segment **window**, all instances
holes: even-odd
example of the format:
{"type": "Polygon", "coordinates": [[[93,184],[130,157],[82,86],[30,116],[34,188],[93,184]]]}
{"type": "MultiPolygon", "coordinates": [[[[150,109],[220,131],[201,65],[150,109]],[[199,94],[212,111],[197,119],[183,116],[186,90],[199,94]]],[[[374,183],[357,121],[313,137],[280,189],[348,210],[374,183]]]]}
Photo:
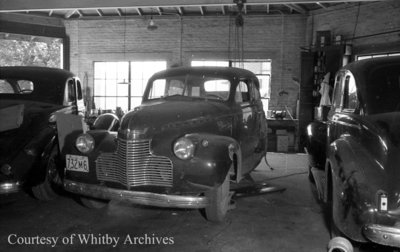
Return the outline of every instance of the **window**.
{"type": "Polygon", "coordinates": [[[32,93],[34,89],[34,85],[32,81],[26,80],[21,80],[9,79],[7,80],[0,80],[0,93],[5,94],[28,94],[32,93]]]}
{"type": "Polygon", "coordinates": [[[348,73],[345,78],[345,87],[344,91],[343,108],[346,110],[350,111],[354,111],[357,107],[358,103],[357,96],[357,91],[355,83],[355,80],[351,73],[348,73]]]}
{"type": "Polygon", "coordinates": [[[249,102],[250,100],[250,95],[249,91],[248,86],[244,81],[240,81],[240,82],[236,89],[235,96],[235,101],[239,103],[245,102],[249,102]]]}
{"type": "Polygon", "coordinates": [[[191,74],[182,74],[184,75],[173,76],[163,79],[158,79],[154,80],[151,84],[147,99],[167,99],[175,97],[180,95],[179,99],[186,97],[201,99],[228,100],[231,85],[230,81],[226,79],[222,79],[211,76],[191,74]]]}
{"type": "Polygon", "coordinates": [[[132,61],[130,70],[131,74],[131,100],[132,108],[140,105],[141,103],[143,94],[147,84],[148,79],[155,73],[162,70],[166,70],[166,61],[132,61]]]}
{"type": "Polygon", "coordinates": [[[206,97],[211,98],[215,97],[219,99],[226,100],[228,99],[229,95],[230,86],[230,82],[228,80],[220,79],[212,79],[214,80],[209,80],[204,82],[204,88],[206,96],[206,97]]]}
{"type": "Polygon", "coordinates": [[[342,74],[338,74],[336,78],[334,87],[333,96],[333,107],[334,107],[336,112],[339,112],[341,109],[342,88],[342,74]]]}
{"type": "Polygon", "coordinates": [[[124,111],[130,110],[136,106],[140,105],[143,93],[146,86],[147,82],[151,75],[159,71],[166,69],[166,61],[134,61],[130,62],[94,62],[94,101],[97,109],[108,110],[115,110],[118,106],[124,111]]]}
{"type": "MultiPolygon", "coordinates": [[[[271,60],[267,59],[263,60],[247,60],[238,62],[232,61],[231,66],[243,68],[252,71],[256,75],[259,80],[260,88],[259,92],[261,96],[263,104],[264,111],[268,111],[268,105],[270,97],[271,89],[271,69],[272,65],[271,60]]],[[[218,61],[206,60],[202,61],[192,61],[191,64],[193,66],[229,66],[229,61],[218,61]]]]}
{"type": "Polygon", "coordinates": [[[63,68],[63,40],[60,38],[44,37],[10,33],[0,32],[0,65],[3,66],[45,66],[50,67],[63,68]]]}
{"type": "Polygon", "coordinates": [[[67,88],[68,90],[67,89],[68,98],[68,102],[71,102],[75,101],[75,83],[73,79],[70,79],[68,82],[67,88]]]}
{"type": "Polygon", "coordinates": [[[264,60],[246,60],[243,62],[232,62],[232,65],[236,67],[240,67],[251,71],[256,75],[259,81],[260,86],[259,91],[262,99],[264,111],[268,111],[269,106],[268,105],[270,97],[271,89],[271,73],[272,61],[268,59],[264,60]]]}
{"type": "Polygon", "coordinates": [[[81,85],[79,80],[76,80],[77,85],[77,89],[78,99],[79,100],[83,99],[82,92],[82,90],[81,85]]]}

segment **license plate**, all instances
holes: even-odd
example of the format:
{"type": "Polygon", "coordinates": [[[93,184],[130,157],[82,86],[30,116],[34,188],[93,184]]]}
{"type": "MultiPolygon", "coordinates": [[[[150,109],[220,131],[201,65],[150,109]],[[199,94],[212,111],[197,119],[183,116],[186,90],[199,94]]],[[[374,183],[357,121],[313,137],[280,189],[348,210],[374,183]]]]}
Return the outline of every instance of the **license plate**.
{"type": "Polygon", "coordinates": [[[84,156],[72,155],[66,155],[66,169],[71,171],[84,172],[89,172],[89,164],[88,157],[84,156]]]}

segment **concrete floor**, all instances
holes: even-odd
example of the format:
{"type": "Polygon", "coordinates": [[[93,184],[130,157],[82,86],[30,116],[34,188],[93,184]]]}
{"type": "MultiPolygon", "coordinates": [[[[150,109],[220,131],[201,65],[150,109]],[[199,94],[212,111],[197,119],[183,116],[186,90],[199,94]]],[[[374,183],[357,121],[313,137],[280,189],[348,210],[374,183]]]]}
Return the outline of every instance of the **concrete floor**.
{"type": "Polygon", "coordinates": [[[273,153],[268,155],[269,164],[275,169],[271,170],[263,161],[252,174],[254,180],[285,188],[284,192],[279,192],[236,198],[236,208],[229,212],[225,222],[221,224],[213,224],[206,221],[197,210],[162,209],[125,205],[119,202],[111,202],[106,208],[98,210],[87,209],[76,202],[75,198],[67,195],[50,202],[40,202],[23,193],[0,198],[0,251],[78,251],[85,250],[108,251],[112,249],[118,251],[132,250],[147,251],[263,251],[296,251],[317,252],[326,251],[329,235],[320,205],[316,201],[307,177],[307,163],[306,156],[302,154],[281,154],[273,153]],[[54,249],[51,244],[37,245],[26,245],[10,244],[28,237],[37,237],[58,239],[54,249]],[[93,235],[96,239],[85,244],[78,238],[84,235],[93,235]],[[118,244],[106,244],[106,238],[119,238],[118,244]],[[142,242],[150,243],[164,242],[168,244],[147,245],[142,242]]]}

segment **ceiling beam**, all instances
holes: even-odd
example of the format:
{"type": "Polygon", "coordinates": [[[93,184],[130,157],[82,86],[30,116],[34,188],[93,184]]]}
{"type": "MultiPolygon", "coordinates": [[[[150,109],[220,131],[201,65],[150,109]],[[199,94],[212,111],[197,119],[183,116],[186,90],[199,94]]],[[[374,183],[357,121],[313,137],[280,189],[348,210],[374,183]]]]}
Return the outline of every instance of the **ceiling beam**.
{"type": "MultiPolygon", "coordinates": [[[[140,8],[136,8],[136,10],[138,14],[138,15],[143,16],[143,12],[140,8]]],[[[127,13],[124,14],[127,15],[127,13]]]]}
{"type": "Polygon", "coordinates": [[[177,8],[179,15],[183,16],[182,15],[184,14],[183,9],[184,8],[178,7],[177,8]]]}
{"type": "MultiPolygon", "coordinates": [[[[324,9],[328,9],[326,8],[328,7],[323,4],[319,2],[317,2],[315,3],[324,9]]],[[[346,2],[345,2],[346,4],[348,3],[346,2]]]]}
{"type": "Polygon", "coordinates": [[[285,6],[289,7],[289,8],[294,10],[302,14],[306,14],[307,12],[307,10],[306,10],[300,6],[299,6],[295,4],[285,4],[285,6]]]}
{"type": "Polygon", "coordinates": [[[120,8],[117,8],[116,10],[118,15],[121,16],[122,16],[122,12],[120,8]]]}
{"type": "Polygon", "coordinates": [[[225,6],[221,6],[221,10],[223,15],[226,15],[226,11],[225,6]]]}
{"type": "Polygon", "coordinates": [[[104,14],[100,9],[96,9],[96,13],[97,12],[99,16],[104,16],[104,14]]]}
{"type": "MultiPolygon", "coordinates": [[[[231,6],[236,4],[231,0],[171,0],[167,1],[159,0],[115,0],[111,1],[107,0],[67,0],[69,1],[61,0],[32,0],[28,1],[24,0],[0,0],[0,12],[27,11],[52,10],[71,9],[69,10],[82,9],[95,9],[112,8],[110,9],[133,7],[139,8],[150,7],[175,7],[182,6],[180,7],[197,6],[219,6],[224,5],[231,6]]],[[[267,4],[293,4],[316,3],[316,0],[247,0],[246,5],[267,4]]],[[[390,0],[320,0],[317,2],[324,4],[324,3],[355,2],[387,1],[390,0]]]]}
{"type": "Polygon", "coordinates": [[[72,9],[74,10],[69,10],[64,16],[65,19],[67,19],[71,17],[73,14],[74,16],[74,14],[76,11],[76,9],[72,9]]]}
{"type": "Polygon", "coordinates": [[[202,6],[199,7],[201,15],[204,16],[204,7],[202,6]]]}

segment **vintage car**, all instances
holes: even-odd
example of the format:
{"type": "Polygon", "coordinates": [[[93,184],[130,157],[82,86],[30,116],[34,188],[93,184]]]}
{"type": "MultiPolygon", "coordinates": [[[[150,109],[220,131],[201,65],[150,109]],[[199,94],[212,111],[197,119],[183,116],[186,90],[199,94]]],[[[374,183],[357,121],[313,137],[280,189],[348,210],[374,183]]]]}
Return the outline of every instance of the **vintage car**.
{"type": "Polygon", "coordinates": [[[308,126],[308,139],[307,150],[310,155],[310,164],[313,177],[321,199],[329,206],[332,223],[331,228],[333,235],[344,236],[355,242],[377,244],[393,247],[400,247],[400,102],[400,57],[387,57],[356,61],[344,67],[335,75],[335,84],[332,97],[332,105],[327,121],[315,121],[308,126]]]}
{"type": "Polygon", "coordinates": [[[66,190],[81,195],[83,204],[92,207],[101,207],[101,199],[106,201],[115,199],[141,205],[161,207],[201,209],[208,220],[218,222],[223,220],[228,210],[230,201],[230,182],[237,182],[257,166],[266,153],[266,138],[267,126],[259,91],[259,81],[252,72],[240,68],[198,67],[177,67],[157,73],[150,78],[140,106],[129,112],[122,118],[118,131],[93,130],[82,133],[78,130],[71,132],[66,138],[66,143],[62,153],[66,155],[66,168],[64,186],[66,190]]]}
{"type": "Polygon", "coordinates": [[[21,189],[32,189],[33,195],[40,199],[47,200],[54,196],[52,181],[59,181],[59,187],[62,187],[56,168],[59,151],[56,130],[56,113],[81,114],[85,113],[80,82],[78,78],[68,71],[44,67],[16,67],[0,67],[0,190],[0,194],[7,194],[19,191],[21,189]]]}

